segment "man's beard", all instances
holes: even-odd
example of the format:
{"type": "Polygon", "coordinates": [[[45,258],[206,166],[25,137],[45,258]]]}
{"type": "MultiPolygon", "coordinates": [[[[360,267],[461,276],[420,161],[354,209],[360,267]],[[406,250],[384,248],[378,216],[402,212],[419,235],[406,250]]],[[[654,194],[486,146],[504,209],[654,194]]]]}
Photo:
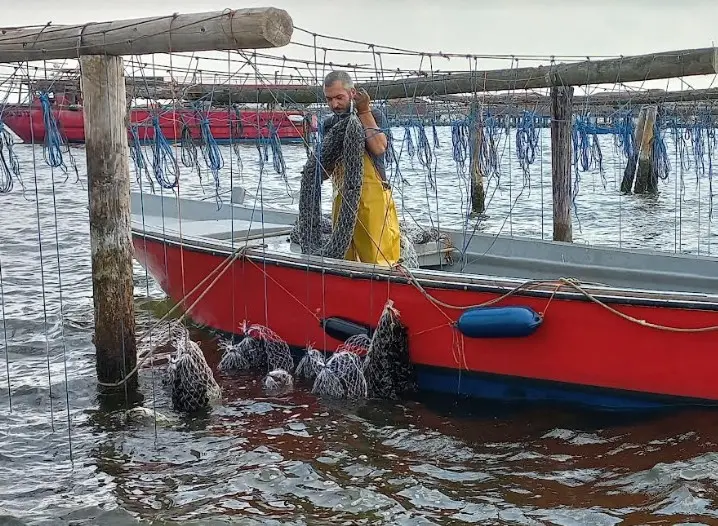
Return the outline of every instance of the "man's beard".
{"type": "Polygon", "coordinates": [[[348,116],[351,112],[352,105],[351,103],[344,109],[338,110],[334,110],[333,113],[339,117],[344,117],[348,116]]]}

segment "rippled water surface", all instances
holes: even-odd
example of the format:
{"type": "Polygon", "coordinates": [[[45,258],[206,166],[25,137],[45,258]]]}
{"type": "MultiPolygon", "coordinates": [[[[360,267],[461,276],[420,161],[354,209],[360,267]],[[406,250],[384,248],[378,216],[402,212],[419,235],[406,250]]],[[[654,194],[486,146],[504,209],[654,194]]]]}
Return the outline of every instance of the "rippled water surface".
{"type": "MultiPolygon", "coordinates": [[[[718,523],[718,414],[709,410],[650,415],[612,416],[546,407],[509,407],[432,397],[391,404],[378,402],[342,403],[319,400],[302,387],[283,398],[264,398],[255,376],[217,377],[225,396],[222,404],[207,414],[189,419],[173,412],[160,380],[162,368],[141,372],[141,403],[150,414],[127,413],[129,400],[110,406],[97,400],[92,343],[92,301],[84,149],[72,148],[80,178],[44,166],[42,148],[18,145],[26,194],[18,184],[2,201],[0,244],[5,332],[0,326],[0,344],[9,351],[0,368],[0,524],[227,524],[537,524],[580,525],[718,523]]],[[[657,197],[620,196],[617,188],[624,168],[605,139],[605,173],[582,173],[574,235],[576,241],[708,253],[713,239],[708,180],[686,170],[682,200],[675,198],[681,187],[673,172],[657,197]]],[[[551,237],[549,130],[543,130],[542,149],[532,170],[529,189],[509,143],[504,147],[500,185],[491,180],[487,217],[476,229],[546,238],[551,237]]],[[[403,184],[395,183],[401,214],[426,222],[474,229],[474,220],[465,218],[465,187],[452,162],[449,130],[441,129],[436,191],[426,186],[425,169],[402,153],[403,184]]],[[[305,157],[302,146],[283,147],[289,175],[286,182],[267,165],[261,175],[264,203],[297,207],[298,173],[305,157]]],[[[242,146],[242,171],[226,147],[221,189],[242,183],[251,201],[257,192],[260,171],[255,147],[242,146]]],[[[139,265],[135,268],[136,301],[140,332],[167,310],[163,294],[139,265]]],[[[195,173],[182,171],[182,196],[214,199],[210,190],[204,195],[195,173]]],[[[211,334],[196,332],[213,366],[219,357],[211,334]]],[[[203,170],[205,185],[212,178],[203,170]]]]}

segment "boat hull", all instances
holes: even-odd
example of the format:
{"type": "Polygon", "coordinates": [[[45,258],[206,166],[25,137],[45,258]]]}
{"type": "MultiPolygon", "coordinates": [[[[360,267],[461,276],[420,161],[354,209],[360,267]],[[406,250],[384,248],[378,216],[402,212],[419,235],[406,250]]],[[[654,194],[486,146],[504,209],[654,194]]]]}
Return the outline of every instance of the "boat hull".
{"type": "MultiPolygon", "coordinates": [[[[187,124],[193,139],[197,140],[201,137],[200,124],[201,117],[208,119],[213,138],[218,144],[227,144],[233,142],[247,142],[270,138],[270,123],[281,143],[302,143],[306,132],[300,122],[293,122],[289,116],[302,116],[302,112],[272,111],[253,111],[241,110],[238,117],[234,110],[222,109],[211,109],[199,115],[195,111],[188,109],[164,110],[159,114],[159,125],[163,135],[170,142],[181,141],[183,124],[187,124]]],[[[2,113],[2,120],[24,143],[40,143],[44,141],[46,133],[43,117],[43,109],[39,106],[7,105],[2,113]]],[[[53,107],[52,111],[61,132],[68,143],[81,144],[85,142],[84,121],[82,108],[78,106],[72,107],[53,107]]],[[[152,142],[156,136],[152,121],[153,113],[145,109],[131,109],[129,117],[130,127],[135,126],[140,143],[152,142]]],[[[128,140],[133,141],[133,135],[128,127],[128,140]]],[[[314,129],[317,118],[313,118],[310,128],[314,129]]]]}
{"type": "MultiPolygon", "coordinates": [[[[426,293],[446,304],[469,306],[492,300],[505,293],[505,288],[442,282],[439,271],[434,281],[422,283],[424,292],[399,273],[388,277],[278,261],[254,254],[235,260],[208,289],[209,280],[194,293],[187,294],[226,260],[226,254],[176,243],[136,232],[133,237],[136,258],[157,280],[168,296],[178,303],[186,295],[184,307],[194,304],[189,315],[194,321],[223,333],[238,333],[243,321],[267,325],[295,348],[310,345],[332,352],[341,342],[326,333],[320,320],[335,317],[374,327],[387,300],[392,300],[409,332],[410,358],[417,368],[420,390],[499,400],[563,402],[614,410],[643,409],[676,405],[715,405],[718,401],[716,332],[672,332],[648,327],[625,319],[582,295],[546,294],[525,290],[500,301],[501,305],[524,305],[544,314],[543,324],[532,334],[518,338],[463,338],[454,325],[463,311],[438,305],[428,300],[426,293]]],[[[636,319],[667,326],[694,327],[718,325],[718,311],[689,304],[615,299],[610,306],[636,319]]]]}

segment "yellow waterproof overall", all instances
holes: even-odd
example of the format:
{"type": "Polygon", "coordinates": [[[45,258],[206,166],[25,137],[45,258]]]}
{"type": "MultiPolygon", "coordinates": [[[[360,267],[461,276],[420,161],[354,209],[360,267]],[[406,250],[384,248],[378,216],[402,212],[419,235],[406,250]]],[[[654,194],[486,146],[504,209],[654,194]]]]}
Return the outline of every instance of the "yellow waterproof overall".
{"type": "MultiPolygon", "coordinates": [[[[385,188],[380,175],[366,150],[364,156],[363,180],[360,197],[356,224],[352,241],[345,255],[345,259],[367,263],[385,265],[394,265],[400,259],[400,229],[397,213],[390,189],[385,188]]],[[[333,224],[337,221],[342,197],[338,190],[341,186],[343,175],[343,166],[338,166],[333,175],[334,196],[332,210],[333,224]]]]}

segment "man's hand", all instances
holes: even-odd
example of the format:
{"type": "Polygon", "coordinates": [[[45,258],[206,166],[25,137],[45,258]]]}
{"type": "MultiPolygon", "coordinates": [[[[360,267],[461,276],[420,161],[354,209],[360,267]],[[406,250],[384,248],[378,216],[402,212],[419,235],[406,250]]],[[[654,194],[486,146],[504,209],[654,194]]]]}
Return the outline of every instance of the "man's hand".
{"type": "Polygon", "coordinates": [[[365,114],[370,112],[370,98],[367,92],[362,88],[357,90],[354,97],[355,105],[358,114],[365,114]]]}

